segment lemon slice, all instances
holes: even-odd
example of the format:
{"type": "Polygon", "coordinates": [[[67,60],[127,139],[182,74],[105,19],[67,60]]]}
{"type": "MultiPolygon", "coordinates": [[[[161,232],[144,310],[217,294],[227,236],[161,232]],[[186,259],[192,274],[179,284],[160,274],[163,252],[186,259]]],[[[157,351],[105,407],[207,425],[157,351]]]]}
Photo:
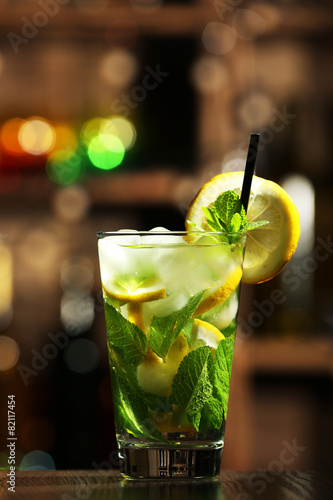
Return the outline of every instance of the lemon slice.
{"type": "Polygon", "coordinates": [[[128,320],[133,323],[137,325],[141,330],[145,332],[146,329],[144,320],[142,307],[142,303],[138,302],[128,302],[127,306],[123,306],[128,308],[127,309],[128,320]]]}
{"type": "Polygon", "coordinates": [[[139,303],[148,302],[164,298],[166,297],[166,289],[158,278],[149,278],[139,284],[129,281],[127,283],[109,279],[105,282],[103,284],[104,293],[108,296],[121,302],[127,303],[128,302],[134,302],[139,303]]]}
{"type": "MultiPolygon", "coordinates": [[[[252,180],[251,191],[247,215],[248,222],[263,220],[268,220],[269,224],[248,232],[247,235],[242,282],[251,284],[267,281],[280,272],[295,252],[300,234],[300,221],[297,208],[287,193],[277,184],[271,181],[254,176],[252,180]]],[[[219,195],[228,190],[233,190],[240,195],[244,176],[244,172],[232,172],[218,175],[204,185],[190,204],[186,219],[206,230],[210,230],[201,207],[211,207],[219,195]]],[[[186,229],[191,231],[191,227],[186,221],[186,229]]]]}
{"type": "Polygon", "coordinates": [[[137,368],[137,376],[139,384],[142,388],[146,392],[160,396],[170,396],[172,389],[172,383],[175,375],[176,375],[179,365],[172,360],[165,362],[154,353],[153,351],[149,350],[144,360],[137,368]]]}
{"type": "Polygon", "coordinates": [[[238,309],[238,295],[237,290],[231,294],[227,300],[212,309],[201,315],[199,319],[201,319],[210,323],[216,327],[221,331],[228,327],[236,317],[238,309]]]}
{"type": "Polygon", "coordinates": [[[212,309],[218,305],[226,301],[230,296],[236,289],[240,282],[242,278],[242,270],[240,266],[237,266],[231,273],[226,281],[221,285],[210,290],[209,289],[208,295],[204,294],[202,300],[194,313],[194,316],[199,316],[203,314],[212,309]]]}
{"type": "Polygon", "coordinates": [[[209,323],[205,321],[195,318],[193,322],[192,329],[190,335],[190,350],[194,350],[198,347],[206,345],[215,349],[217,349],[219,342],[225,338],[223,334],[215,327],[209,323]]]}

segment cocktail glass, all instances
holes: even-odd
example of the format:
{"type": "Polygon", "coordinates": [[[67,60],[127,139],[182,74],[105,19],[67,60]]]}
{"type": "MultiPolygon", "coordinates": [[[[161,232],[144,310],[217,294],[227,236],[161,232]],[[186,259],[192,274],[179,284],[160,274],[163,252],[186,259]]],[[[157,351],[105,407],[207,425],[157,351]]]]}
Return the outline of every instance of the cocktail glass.
{"type": "Polygon", "coordinates": [[[121,472],[125,477],[137,479],[204,478],[218,476],[220,469],[228,402],[245,239],[244,234],[197,232],[176,232],[152,230],[148,232],[124,231],[98,233],[99,257],[103,290],[116,431],[121,472]]]}

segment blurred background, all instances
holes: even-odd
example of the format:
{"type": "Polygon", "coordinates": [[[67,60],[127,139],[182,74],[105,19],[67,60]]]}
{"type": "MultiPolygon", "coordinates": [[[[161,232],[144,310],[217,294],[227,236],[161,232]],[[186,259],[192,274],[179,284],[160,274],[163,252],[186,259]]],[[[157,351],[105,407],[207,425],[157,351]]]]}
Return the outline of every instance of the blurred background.
{"type": "Polygon", "coordinates": [[[295,200],[301,216],[302,234],[297,252],[282,274],[266,284],[243,287],[223,464],[224,469],[332,469],[333,363],[333,239],[333,177],[331,163],[333,92],[333,12],[331,0],[312,1],[282,0],[177,0],[0,0],[0,309],[0,467],[7,467],[7,395],[16,395],[17,465],[23,468],[79,469],[117,466],[105,332],[97,252],[96,231],[129,228],[147,230],[157,225],[181,231],[189,202],[202,184],[221,172],[244,169],[250,132],[262,133],[256,174],[280,182],[295,200]]]}

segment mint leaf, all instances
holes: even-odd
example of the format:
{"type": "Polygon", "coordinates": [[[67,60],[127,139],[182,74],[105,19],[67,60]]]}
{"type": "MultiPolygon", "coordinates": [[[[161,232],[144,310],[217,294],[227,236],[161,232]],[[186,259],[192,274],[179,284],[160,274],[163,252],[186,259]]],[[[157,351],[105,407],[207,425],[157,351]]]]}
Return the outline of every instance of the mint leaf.
{"type": "Polygon", "coordinates": [[[213,382],[213,386],[211,394],[204,406],[200,414],[196,414],[196,428],[201,432],[205,432],[213,428],[218,429],[221,427],[224,418],[226,419],[227,415],[232,359],[233,355],[234,337],[231,337],[220,341],[215,357],[215,362],[210,371],[209,375],[213,382]]]}
{"type": "Polygon", "coordinates": [[[211,220],[207,220],[207,223],[210,229],[213,229],[211,230],[219,232],[221,231],[221,227],[220,224],[215,222],[211,220]]]}
{"type": "Polygon", "coordinates": [[[113,399],[114,412],[116,424],[121,428],[130,433],[135,437],[147,440],[161,441],[166,442],[162,434],[156,427],[149,415],[148,407],[142,395],[139,387],[134,387],[117,374],[114,368],[111,372],[113,399]]]}
{"type": "Polygon", "coordinates": [[[230,190],[220,194],[214,203],[212,208],[202,207],[203,212],[206,218],[206,221],[211,230],[216,231],[220,233],[219,237],[221,242],[229,244],[237,243],[238,239],[238,235],[227,234],[223,235],[223,233],[242,233],[262,226],[270,222],[268,221],[260,221],[248,223],[245,210],[238,195],[235,191],[230,190]]]}
{"type": "Polygon", "coordinates": [[[244,230],[247,231],[261,227],[269,223],[269,221],[265,220],[260,220],[262,221],[251,222],[247,224],[244,230]]]}
{"type": "Polygon", "coordinates": [[[214,394],[216,394],[216,398],[221,402],[223,407],[225,418],[227,417],[227,413],[229,394],[232,363],[234,346],[234,338],[231,337],[221,340],[216,351],[213,375],[214,394]]]}
{"type": "Polygon", "coordinates": [[[234,213],[231,219],[230,224],[230,231],[233,232],[237,232],[240,230],[241,226],[241,215],[238,213],[234,213]]]}
{"type": "Polygon", "coordinates": [[[191,336],[193,324],[194,319],[190,319],[183,328],[182,331],[187,340],[188,345],[190,345],[192,338],[192,334],[191,336]]]}
{"type": "Polygon", "coordinates": [[[177,405],[182,410],[186,412],[188,419],[197,430],[200,419],[200,413],[204,405],[211,395],[213,386],[210,374],[213,364],[213,358],[210,346],[204,347],[200,347],[189,353],[181,362],[177,373],[174,378],[171,397],[172,402],[177,405]]]}
{"type": "Polygon", "coordinates": [[[220,429],[223,422],[224,413],[223,412],[223,407],[219,398],[215,391],[213,387],[213,391],[209,399],[206,403],[201,413],[198,427],[200,432],[206,432],[212,429],[220,429]]]}
{"type": "Polygon", "coordinates": [[[108,343],[110,347],[115,349],[117,356],[119,356],[128,363],[137,366],[142,362],[143,358],[147,351],[148,347],[147,337],[143,331],[133,323],[132,323],[125,318],[111,305],[106,302],[104,303],[105,310],[107,337],[108,343]]]}
{"type": "Polygon", "coordinates": [[[216,200],[214,204],[214,207],[219,218],[229,227],[229,225],[233,215],[237,212],[240,212],[241,208],[241,204],[239,196],[234,191],[230,190],[221,194],[216,200]]]}
{"type": "Polygon", "coordinates": [[[205,289],[190,298],[189,303],[180,310],[164,317],[158,317],[154,316],[151,323],[150,333],[150,337],[149,339],[152,350],[160,357],[165,358],[171,346],[183,328],[184,328],[199,304],[205,289]]]}
{"type": "Polygon", "coordinates": [[[220,231],[220,223],[218,218],[214,211],[206,207],[203,207],[202,209],[207,220],[207,225],[208,223],[209,227],[215,231],[220,231]]]}

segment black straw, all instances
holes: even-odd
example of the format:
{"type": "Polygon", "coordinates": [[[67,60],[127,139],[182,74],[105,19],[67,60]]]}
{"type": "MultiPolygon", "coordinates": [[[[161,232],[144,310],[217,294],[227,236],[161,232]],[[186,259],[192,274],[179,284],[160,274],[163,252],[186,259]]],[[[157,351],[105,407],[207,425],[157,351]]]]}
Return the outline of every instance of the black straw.
{"type": "Polygon", "coordinates": [[[252,179],[254,172],[256,161],[260,134],[251,133],[251,135],[247,157],[242,188],[241,197],[241,202],[244,207],[246,213],[247,211],[248,205],[251,187],[252,179]]]}

